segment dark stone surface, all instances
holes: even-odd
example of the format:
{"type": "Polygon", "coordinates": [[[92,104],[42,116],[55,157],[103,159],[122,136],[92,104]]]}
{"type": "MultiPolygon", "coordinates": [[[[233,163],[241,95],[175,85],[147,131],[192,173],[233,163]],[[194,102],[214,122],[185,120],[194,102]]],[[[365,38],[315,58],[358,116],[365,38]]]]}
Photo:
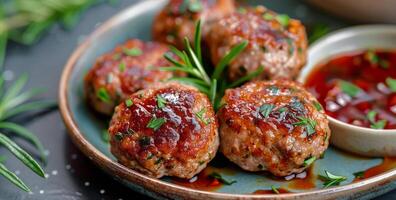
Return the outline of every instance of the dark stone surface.
{"type": "MultiPolygon", "coordinates": [[[[47,199],[52,200],[63,199],[67,200],[80,199],[107,199],[111,200],[126,199],[137,199],[148,198],[134,192],[111,178],[92,163],[74,146],[66,133],[65,127],[58,111],[36,115],[20,120],[27,128],[36,133],[49,153],[49,162],[45,168],[48,178],[44,180],[30,172],[27,168],[2,148],[0,154],[8,157],[5,164],[19,175],[32,190],[31,195],[23,192],[7,182],[4,178],[0,178],[0,199],[29,199],[38,200],[47,199]]],[[[96,26],[127,6],[137,2],[136,0],[119,0],[115,6],[104,4],[96,6],[84,14],[80,23],[71,31],[65,31],[58,27],[54,27],[38,44],[29,47],[13,44],[9,44],[6,60],[6,73],[11,77],[15,77],[25,72],[29,74],[30,78],[27,88],[38,87],[43,87],[49,90],[42,98],[57,100],[58,84],[62,69],[69,56],[83,38],[94,30],[96,26]]],[[[266,1],[276,10],[282,11],[281,3],[287,4],[290,9],[294,9],[295,1],[266,1]]],[[[327,16],[318,16],[315,20],[322,19],[323,23],[329,23],[333,27],[339,27],[341,23],[333,22],[337,20],[327,20],[327,16]]],[[[17,139],[18,143],[31,152],[35,152],[33,148],[24,141],[17,139]]],[[[396,199],[396,192],[392,192],[377,199],[396,199]]],[[[297,7],[302,13],[307,11],[314,12],[312,8],[302,7],[297,7]]],[[[309,24],[312,18],[307,17],[309,24]]]]}

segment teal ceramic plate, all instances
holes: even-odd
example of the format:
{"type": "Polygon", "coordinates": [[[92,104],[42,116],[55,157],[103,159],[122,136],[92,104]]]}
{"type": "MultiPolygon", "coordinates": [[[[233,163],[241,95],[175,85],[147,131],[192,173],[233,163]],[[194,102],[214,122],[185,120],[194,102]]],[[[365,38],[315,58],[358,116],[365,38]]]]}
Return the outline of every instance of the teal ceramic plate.
{"type": "MultiPolygon", "coordinates": [[[[191,188],[193,184],[175,185],[175,181],[169,178],[159,179],[153,179],[129,169],[117,163],[116,159],[110,153],[108,144],[102,140],[101,135],[107,124],[106,120],[98,117],[88,107],[83,99],[82,82],[85,73],[94,62],[95,58],[108,51],[129,38],[135,37],[146,40],[150,39],[151,26],[154,15],[165,5],[166,0],[145,0],[127,9],[109,20],[96,30],[84,43],[80,45],[70,58],[63,72],[60,85],[60,106],[62,115],[71,137],[74,142],[84,153],[98,165],[114,177],[135,190],[157,198],[198,199],[253,199],[257,198],[278,199],[325,199],[370,198],[384,193],[396,187],[394,181],[396,177],[396,172],[393,168],[396,163],[391,159],[371,159],[352,156],[332,147],[327,150],[324,158],[316,162],[314,166],[309,170],[305,179],[294,179],[290,181],[275,179],[266,174],[252,173],[242,171],[229,162],[218,156],[208,169],[216,171],[229,180],[236,180],[237,182],[231,185],[218,186],[199,188],[191,188]],[[339,186],[323,189],[323,182],[317,178],[318,174],[323,174],[325,169],[335,174],[345,176],[349,178],[339,186]],[[363,180],[353,182],[354,178],[353,173],[367,170],[365,175],[374,175],[363,180]],[[290,193],[273,194],[270,187],[282,188],[281,192],[289,191],[290,193]]],[[[260,1],[247,1],[253,5],[260,1]]]]}

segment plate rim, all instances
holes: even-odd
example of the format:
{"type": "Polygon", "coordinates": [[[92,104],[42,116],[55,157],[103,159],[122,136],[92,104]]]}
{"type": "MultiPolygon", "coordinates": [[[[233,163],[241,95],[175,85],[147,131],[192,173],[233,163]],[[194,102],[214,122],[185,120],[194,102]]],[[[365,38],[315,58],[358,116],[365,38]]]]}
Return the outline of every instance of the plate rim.
{"type": "Polygon", "coordinates": [[[348,195],[354,195],[367,190],[374,189],[379,186],[388,184],[396,179],[396,169],[384,173],[362,181],[340,186],[297,193],[279,194],[234,194],[199,190],[181,186],[144,175],[126,167],[112,160],[97,149],[84,137],[73,117],[69,105],[68,94],[69,82],[76,63],[84,51],[90,47],[95,38],[106,32],[114,26],[129,20],[132,17],[137,16],[153,4],[157,3],[161,4],[168,0],[144,0],[136,3],[119,12],[103,23],[86,38],[72,53],[65,65],[61,75],[58,94],[60,113],[68,131],[67,132],[73,142],[88,158],[105,171],[111,175],[140,186],[149,191],[163,195],[167,197],[203,199],[203,198],[220,199],[296,199],[317,198],[316,195],[320,195],[326,199],[331,199],[348,195]]]}

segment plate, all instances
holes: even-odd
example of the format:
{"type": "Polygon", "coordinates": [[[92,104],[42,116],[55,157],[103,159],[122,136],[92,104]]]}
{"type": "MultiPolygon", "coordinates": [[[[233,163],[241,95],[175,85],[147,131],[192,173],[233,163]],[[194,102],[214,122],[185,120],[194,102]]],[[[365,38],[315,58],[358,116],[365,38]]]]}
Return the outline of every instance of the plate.
{"type": "MultiPolygon", "coordinates": [[[[166,4],[166,0],[146,0],[138,3],[118,14],[103,24],[88,37],[72,54],[65,67],[61,78],[59,92],[60,110],[70,136],[79,149],[102,169],[134,190],[158,199],[257,199],[322,199],[371,198],[396,188],[396,170],[392,168],[396,166],[396,159],[364,158],[350,155],[331,147],[326,152],[324,158],[318,161],[307,171],[305,179],[295,179],[288,181],[272,177],[264,173],[252,173],[243,171],[219,155],[215,159],[206,170],[219,172],[225,179],[238,181],[231,185],[225,185],[216,187],[192,188],[192,184],[188,184],[169,178],[157,179],[151,178],[122,166],[110,153],[108,144],[102,140],[101,134],[106,127],[109,121],[98,116],[87,106],[83,96],[83,77],[98,56],[112,49],[118,44],[133,37],[149,41],[150,37],[152,20],[156,13],[166,4]],[[325,169],[335,174],[345,176],[349,179],[339,186],[323,189],[323,182],[317,178],[318,174],[323,174],[325,169]],[[355,181],[353,173],[366,170],[371,177],[363,180],[355,181]],[[275,194],[271,192],[271,186],[284,189],[290,193],[275,194]]],[[[246,1],[250,4],[256,4],[260,1],[246,1]]]]}

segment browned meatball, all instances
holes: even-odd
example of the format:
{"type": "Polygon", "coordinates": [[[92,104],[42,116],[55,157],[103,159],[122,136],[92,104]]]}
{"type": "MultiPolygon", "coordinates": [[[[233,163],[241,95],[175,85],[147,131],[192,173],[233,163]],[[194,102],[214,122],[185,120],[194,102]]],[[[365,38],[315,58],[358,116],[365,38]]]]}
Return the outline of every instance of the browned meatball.
{"type": "Polygon", "coordinates": [[[231,14],[235,9],[234,4],[234,0],[170,0],[166,7],[159,13],[155,19],[153,26],[153,36],[154,40],[174,45],[179,48],[185,47],[183,41],[186,36],[191,40],[194,36],[196,22],[200,19],[202,20],[202,33],[204,38],[207,34],[211,23],[227,15],[231,14]]]}
{"type": "Polygon", "coordinates": [[[330,131],[326,117],[320,105],[314,97],[301,86],[293,82],[285,80],[278,80],[268,82],[260,81],[248,83],[239,88],[227,90],[225,95],[222,100],[223,106],[218,113],[218,117],[220,121],[220,136],[221,140],[220,151],[229,159],[244,169],[250,171],[256,171],[267,170],[277,176],[285,176],[295,173],[300,173],[313,161],[321,156],[327,148],[329,143],[330,131]]]}
{"type": "Polygon", "coordinates": [[[154,88],[142,90],[130,96],[130,98],[118,106],[112,119],[109,130],[111,138],[111,151],[116,158],[124,165],[147,175],[158,178],[164,176],[174,176],[182,178],[191,178],[205,168],[207,164],[215,155],[219,145],[218,126],[213,109],[208,98],[193,87],[181,85],[176,83],[169,83],[154,88]]]}
{"type": "Polygon", "coordinates": [[[235,45],[243,41],[248,41],[249,43],[245,50],[235,59],[231,62],[228,71],[228,75],[231,80],[235,80],[258,69],[260,66],[264,67],[264,71],[258,79],[264,80],[282,78],[294,79],[298,74],[301,68],[306,63],[306,56],[307,42],[305,29],[301,22],[293,19],[289,19],[287,15],[278,15],[262,6],[258,6],[253,8],[239,9],[239,11],[212,24],[211,30],[207,38],[207,42],[209,46],[213,63],[217,64],[224,55],[235,45]]]}
{"type": "Polygon", "coordinates": [[[155,70],[155,67],[162,66],[167,66],[172,65],[162,56],[169,50],[167,46],[159,43],[151,42],[144,42],[136,39],[132,39],[123,44],[118,46],[112,51],[98,58],[93,66],[85,77],[85,94],[90,104],[99,112],[109,115],[113,113],[115,106],[129,95],[137,91],[138,90],[146,88],[154,83],[172,78],[173,73],[159,70],[155,70]]]}

